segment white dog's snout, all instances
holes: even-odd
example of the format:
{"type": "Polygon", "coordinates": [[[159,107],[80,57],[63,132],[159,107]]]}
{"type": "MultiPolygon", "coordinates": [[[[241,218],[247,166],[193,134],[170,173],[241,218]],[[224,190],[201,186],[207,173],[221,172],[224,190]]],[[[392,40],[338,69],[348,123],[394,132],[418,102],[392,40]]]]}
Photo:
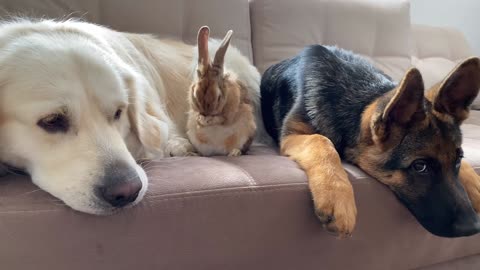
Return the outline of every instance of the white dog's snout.
{"type": "Polygon", "coordinates": [[[99,197],[115,208],[121,208],[130,204],[136,200],[141,190],[143,185],[135,167],[123,162],[115,162],[106,168],[102,182],[104,183],[99,187],[97,192],[100,196],[99,197]]]}

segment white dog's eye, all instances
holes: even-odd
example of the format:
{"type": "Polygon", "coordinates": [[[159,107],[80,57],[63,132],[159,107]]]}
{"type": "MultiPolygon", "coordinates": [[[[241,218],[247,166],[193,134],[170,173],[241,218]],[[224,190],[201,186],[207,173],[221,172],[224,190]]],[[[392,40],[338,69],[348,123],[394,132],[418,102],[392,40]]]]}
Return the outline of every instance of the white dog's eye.
{"type": "Polygon", "coordinates": [[[45,117],[41,119],[37,122],[37,125],[46,131],[50,133],[55,133],[60,132],[64,133],[68,131],[69,127],[69,121],[66,115],[55,113],[57,114],[52,114],[45,117]]]}
{"type": "Polygon", "coordinates": [[[122,109],[118,109],[115,114],[114,116],[114,120],[119,120],[121,116],[122,112],[122,109]]]}

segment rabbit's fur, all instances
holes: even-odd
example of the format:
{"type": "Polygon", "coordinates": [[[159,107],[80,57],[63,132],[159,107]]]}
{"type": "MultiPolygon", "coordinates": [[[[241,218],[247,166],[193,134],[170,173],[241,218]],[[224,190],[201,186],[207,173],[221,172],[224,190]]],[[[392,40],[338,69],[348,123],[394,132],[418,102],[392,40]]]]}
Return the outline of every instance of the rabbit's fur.
{"type": "Polygon", "coordinates": [[[223,41],[209,40],[209,27],[202,27],[198,34],[198,56],[195,60],[197,64],[193,82],[190,89],[190,109],[187,124],[187,133],[191,142],[199,154],[204,156],[221,155],[238,156],[247,151],[253,140],[257,126],[255,119],[254,103],[258,102],[258,72],[236,48],[228,48],[232,32],[228,32],[223,41]],[[213,52],[214,60],[209,59],[213,52]]]}

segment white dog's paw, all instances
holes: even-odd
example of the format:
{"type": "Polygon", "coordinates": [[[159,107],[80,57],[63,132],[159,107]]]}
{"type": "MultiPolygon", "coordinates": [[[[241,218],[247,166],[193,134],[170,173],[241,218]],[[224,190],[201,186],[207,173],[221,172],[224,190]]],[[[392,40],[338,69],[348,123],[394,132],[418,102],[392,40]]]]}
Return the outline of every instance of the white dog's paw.
{"type": "Polygon", "coordinates": [[[231,150],[228,154],[228,156],[233,157],[239,156],[242,155],[242,151],[239,149],[235,149],[231,150]]]}
{"type": "Polygon", "coordinates": [[[195,152],[194,148],[188,139],[183,138],[179,137],[168,139],[165,151],[166,156],[172,156],[170,157],[179,156],[193,156],[197,155],[195,152]]]}

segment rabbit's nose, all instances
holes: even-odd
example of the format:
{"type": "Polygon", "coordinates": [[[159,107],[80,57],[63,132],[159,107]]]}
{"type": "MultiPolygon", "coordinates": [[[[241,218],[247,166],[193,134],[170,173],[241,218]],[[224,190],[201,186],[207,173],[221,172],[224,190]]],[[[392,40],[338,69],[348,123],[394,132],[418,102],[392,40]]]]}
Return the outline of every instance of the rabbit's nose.
{"type": "Polygon", "coordinates": [[[208,113],[210,112],[211,108],[211,104],[207,102],[205,102],[204,105],[205,113],[209,114],[208,113]]]}

